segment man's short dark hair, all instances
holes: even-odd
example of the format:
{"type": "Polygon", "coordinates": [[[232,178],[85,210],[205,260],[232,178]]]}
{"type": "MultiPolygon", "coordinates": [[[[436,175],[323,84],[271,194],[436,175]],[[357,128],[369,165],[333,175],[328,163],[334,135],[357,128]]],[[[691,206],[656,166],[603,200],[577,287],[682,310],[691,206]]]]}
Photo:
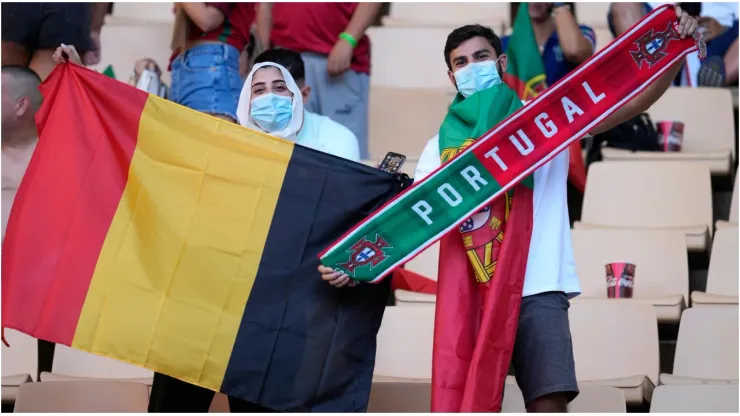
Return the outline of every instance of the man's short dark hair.
{"type": "Polygon", "coordinates": [[[263,52],[255,58],[255,64],[265,62],[273,62],[285,67],[294,79],[296,83],[305,81],[305,70],[304,61],[299,53],[287,49],[279,48],[273,48],[263,52]]]}
{"type": "Polygon", "coordinates": [[[39,90],[41,80],[37,73],[27,67],[18,65],[4,65],[1,67],[2,73],[10,75],[12,78],[11,88],[12,94],[17,98],[25,96],[31,100],[31,104],[34,109],[38,109],[41,105],[43,99],[39,90]]]}
{"type": "Polygon", "coordinates": [[[490,27],[483,26],[479,24],[473,24],[460,27],[454,30],[448,35],[444,50],[445,63],[451,71],[450,53],[466,41],[475,37],[483,37],[492,45],[497,56],[502,55],[502,43],[500,39],[490,27]]]}

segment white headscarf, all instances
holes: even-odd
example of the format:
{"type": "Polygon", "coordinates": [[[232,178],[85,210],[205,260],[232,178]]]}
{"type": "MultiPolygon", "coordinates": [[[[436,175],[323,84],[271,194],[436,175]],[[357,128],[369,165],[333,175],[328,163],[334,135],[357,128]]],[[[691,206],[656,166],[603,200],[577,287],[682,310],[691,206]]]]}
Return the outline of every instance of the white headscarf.
{"type": "Polygon", "coordinates": [[[243,126],[252,129],[265,132],[266,131],[257,125],[250,115],[251,91],[252,79],[257,70],[266,66],[271,66],[280,70],[284,78],[287,88],[293,93],[292,102],[292,116],[290,121],[286,128],[280,131],[266,133],[282,138],[295,141],[296,135],[302,126],[304,110],[301,92],[295,81],[287,69],[280,65],[272,62],[265,62],[254,65],[245,82],[241,92],[236,113],[239,123],[243,126]]]}

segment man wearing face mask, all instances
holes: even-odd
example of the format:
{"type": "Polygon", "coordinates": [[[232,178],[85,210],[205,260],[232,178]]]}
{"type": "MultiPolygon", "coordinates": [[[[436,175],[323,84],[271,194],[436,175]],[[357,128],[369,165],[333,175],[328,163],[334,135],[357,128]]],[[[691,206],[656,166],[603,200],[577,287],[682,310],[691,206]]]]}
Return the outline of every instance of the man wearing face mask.
{"type": "MultiPolygon", "coordinates": [[[[536,170],[530,178],[538,185],[530,191],[524,184],[492,202],[472,217],[492,218],[483,222],[492,226],[476,228],[463,224],[458,235],[449,234],[443,237],[442,247],[451,247],[450,251],[440,250],[439,275],[435,329],[435,367],[441,364],[437,359],[446,359],[446,371],[434,372],[432,410],[443,412],[461,411],[463,397],[468,381],[482,377],[487,368],[468,368],[475,353],[468,348],[470,343],[487,343],[495,340],[478,340],[478,328],[483,324],[477,303],[488,294],[492,283],[516,275],[517,271],[503,268],[497,271],[495,261],[489,269],[488,260],[480,258],[478,252],[467,247],[486,247],[486,257],[497,256],[497,247],[511,235],[530,231],[516,228],[518,223],[507,224],[509,210],[521,209],[519,202],[532,204],[531,208],[525,208],[533,220],[525,267],[521,302],[511,363],[528,412],[567,412],[567,405],[578,393],[568,317],[569,299],[581,293],[575,269],[570,236],[566,186],[569,162],[567,149],[536,170]],[[461,303],[474,310],[470,315],[475,322],[459,322],[459,309],[445,307],[461,303]],[[446,333],[440,327],[459,332],[464,340],[441,339],[446,333]],[[469,290],[476,290],[471,298],[458,299],[469,290]],[[456,263],[466,266],[467,273],[456,268],[456,263]]],[[[451,106],[438,134],[428,142],[420,157],[414,179],[421,180],[474,142],[479,135],[472,132],[479,130],[486,131],[522,106],[515,93],[501,82],[501,75],[506,71],[507,61],[500,40],[490,28],[479,25],[468,25],[454,30],[447,38],[444,54],[450,80],[459,92],[451,106]],[[493,102],[504,106],[492,107],[493,102]]],[[[591,130],[591,134],[602,132],[646,110],[665,92],[680,69],[679,62],[664,72],[656,81],[591,130]]],[[[678,34],[683,38],[693,35],[698,23],[677,7],[678,34]]],[[[336,286],[346,285],[350,277],[320,265],[323,279],[336,286]]]]}
{"type": "Polygon", "coordinates": [[[238,109],[237,113],[242,124],[252,128],[256,127],[264,132],[293,140],[300,145],[354,161],[359,161],[359,148],[357,139],[349,129],[327,117],[312,113],[304,109],[303,105],[308,101],[311,89],[305,82],[305,67],[300,54],[286,49],[271,49],[260,54],[255,61],[255,66],[245,84],[239,109],[244,110],[243,102],[247,102],[246,93],[252,97],[248,117],[244,117],[238,109]],[[278,64],[284,68],[287,74],[280,74],[276,66],[272,72],[265,68],[257,75],[257,71],[269,63],[278,64]],[[293,102],[297,99],[298,101],[294,107],[293,102]],[[271,73],[275,76],[266,76],[271,73]]]}

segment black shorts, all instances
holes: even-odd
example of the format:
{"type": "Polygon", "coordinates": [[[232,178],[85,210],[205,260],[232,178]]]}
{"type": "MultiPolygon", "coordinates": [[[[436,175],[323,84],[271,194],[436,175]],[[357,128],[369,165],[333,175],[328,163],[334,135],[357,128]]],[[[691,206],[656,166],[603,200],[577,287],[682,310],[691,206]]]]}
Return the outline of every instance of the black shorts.
{"type": "Polygon", "coordinates": [[[90,28],[92,13],[90,3],[5,3],[1,4],[2,16],[2,40],[11,42],[25,46],[31,53],[36,50],[45,49],[55,49],[61,44],[74,45],[80,55],[91,49],[90,34],[90,28]]]}
{"type": "Polygon", "coordinates": [[[576,380],[572,341],[569,326],[568,316],[569,302],[567,296],[561,292],[547,292],[540,294],[524,297],[521,305],[520,314],[512,360],[512,364],[517,383],[522,392],[525,404],[529,405],[532,401],[543,396],[556,393],[564,393],[570,403],[579,393],[576,380]]]}

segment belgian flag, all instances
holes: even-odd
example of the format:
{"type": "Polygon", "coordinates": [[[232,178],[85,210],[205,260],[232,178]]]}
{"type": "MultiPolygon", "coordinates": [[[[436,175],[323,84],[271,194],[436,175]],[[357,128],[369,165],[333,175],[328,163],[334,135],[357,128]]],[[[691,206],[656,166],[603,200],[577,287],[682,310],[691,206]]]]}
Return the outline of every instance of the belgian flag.
{"type": "Polygon", "coordinates": [[[336,289],[322,281],[317,271],[319,251],[407,186],[408,181],[373,168],[318,152],[182,107],[74,64],[58,66],[41,87],[45,102],[36,117],[40,139],[12,208],[2,255],[2,324],[35,337],[124,361],[279,411],[364,411],[368,400],[375,357],[375,342],[391,283],[336,289]]]}

